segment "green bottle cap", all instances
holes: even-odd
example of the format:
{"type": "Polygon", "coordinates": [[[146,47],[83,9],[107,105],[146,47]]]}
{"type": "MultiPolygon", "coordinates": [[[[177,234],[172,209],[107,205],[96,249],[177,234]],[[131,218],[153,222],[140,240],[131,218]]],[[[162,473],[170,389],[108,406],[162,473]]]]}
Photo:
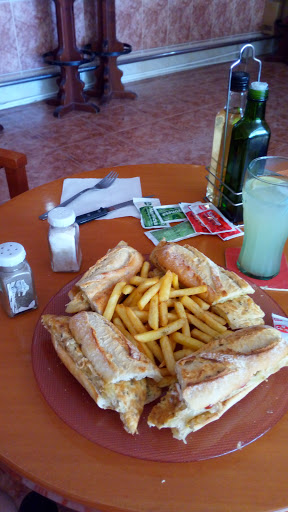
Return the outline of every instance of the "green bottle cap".
{"type": "Polygon", "coordinates": [[[248,94],[248,98],[257,101],[265,101],[268,97],[269,87],[268,89],[268,84],[265,82],[256,81],[251,83],[248,94]]]}

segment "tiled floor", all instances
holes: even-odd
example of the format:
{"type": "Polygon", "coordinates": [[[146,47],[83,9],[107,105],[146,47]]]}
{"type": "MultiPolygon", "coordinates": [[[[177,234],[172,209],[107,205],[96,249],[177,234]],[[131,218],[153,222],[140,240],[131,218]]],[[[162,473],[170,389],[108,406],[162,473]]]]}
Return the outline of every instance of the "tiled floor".
{"type": "MultiPolygon", "coordinates": [[[[7,148],[26,153],[28,160],[27,170],[29,185],[32,188],[63,176],[68,176],[76,172],[104,167],[113,167],[126,164],[149,163],[159,162],[164,163],[194,163],[208,165],[210,159],[215,113],[225,105],[229,72],[229,64],[222,64],[129,84],[128,88],[138,94],[137,100],[114,100],[109,104],[101,107],[100,113],[93,114],[76,111],[68,114],[61,119],[53,118],[53,108],[42,102],[15,108],[0,112],[0,121],[4,126],[4,131],[0,135],[0,147],[7,148]]],[[[267,106],[266,117],[272,132],[269,154],[288,156],[288,129],[287,100],[288,66],[282,63],[274,63],[263,60],[262,80],[269,82],[270,92],[267,106]]],[[[18,482],[14,484],[5,472],[0,472],[0,488],[8,491],[18,505],[26,491],[18,482]]],[[[9,198],[4,171],[0,175],[0,203],[6,202],[9,198]]]]}
{"type": "MultiPolygon", "coordinates": [[[[129,84],[126,88],[135,91],[139,97],[135,100],[113,100],[108,105],[102,106],[98,114],[75,111],[67,114],[61,120],[53,117],[53,108],[42,102],[0,111],[0,121],[4,126],[4,131],[0,133],[0,147],[7,148],[26,153],[28,160],[27,170],[30,189],[57,178],[86,170],[130,164],[159,162],[164,163],[180,162],[185,163],[209,164],[211,149],[215,114],[226,102],[229,64],[222,64],[129,84]]],[[[288,118],[285,112],[286,106],[288,75],[288,66],[282,63],[274,63],[263,60],[262,80],[269,82],[270,90],[266,116],[272,131],[269,154],[288,155],[288,118]]],[[[10,199],[3,171],[0,175],[0,203],[10,199]]]]}

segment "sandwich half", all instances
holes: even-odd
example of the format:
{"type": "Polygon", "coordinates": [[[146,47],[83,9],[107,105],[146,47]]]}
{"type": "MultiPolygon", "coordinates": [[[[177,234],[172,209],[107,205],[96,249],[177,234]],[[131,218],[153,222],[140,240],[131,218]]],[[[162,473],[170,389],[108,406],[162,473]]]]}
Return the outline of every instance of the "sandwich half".
{"type": "Polygon", "coordinates": [[[148,418],[148,425],[160,428],[171,428],[174,437],[185,442],[187,435],[218,419],[229,409],[270,376],[288,364],[288,343],[275,328],[267,326],[256,326],[241,329],[236,332],[208,343],[205,348],[200,350],[176,363],[176,371],[178,382],[170,387],[166,395],[153,408],[148,418]]]}
{"type": "Polygon", "coordinates": [[[63,363],[70,372],[86,390],[100,408],[114,410],[119,413],[125,429],[129,433],[133,434],[137,432],[137,426],[145,404],[154,400],[160,396],[161,391],[157,384],[161,379],[161,374],[156,366],[128,340],[123,335],[113,324],[100,315],[94,312],[80,312],[72,317],[65,316],[47,315],[42,315],[42,324],[50,333],[52,342],[57,354],[63,363]]]}
{"type": "Polygon", "coordinates": [[[210,304],[216,304],[227,301],[246,294],[253,294],[255,290],[243,279],[233,272],[226,270],[215,263],[202,253],[192,246],[188,245],[181,246],[175,243],[160,242],[153,250],[150,256],[151,261],[156,267],[164,272],[170,270],[178,274],[180,283],[186,287],[190,287],[203,285],[207,285],[207,292],[199,295],[210,304]]]}
{"type": "Polygon", "coordinates": [[[233,330],[256,325],[264,325],[264,318],[265,314],[262,309],[258,306],[250,296],[246,295],[241,296],[228,301],[221,303],[219,303],[211,307],[211,311],[225,319],[231,329],[233,330]]]}
{"type": "Polygon", "coordinates": [[[70,300],[66,307],[66,313],[76,313],[80,311],[91,310],[101,314],[103,313],[107,304],[110,295],[115,285],[121,281],[128,281],[140,270],[144,260],[143,256],[135,249],[131,247],[125,242],[121,241],[112,249],[92,266],[88,270],[68,293],[70,300]]]}

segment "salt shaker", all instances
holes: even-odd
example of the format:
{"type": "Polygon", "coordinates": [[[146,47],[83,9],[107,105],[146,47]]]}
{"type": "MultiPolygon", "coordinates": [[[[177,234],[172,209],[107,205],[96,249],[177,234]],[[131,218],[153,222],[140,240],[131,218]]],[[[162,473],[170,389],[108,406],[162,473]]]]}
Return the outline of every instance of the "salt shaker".
{"type": "Polygon", "coordinates": [[[48,239],[50,253],[51,267],[54,272],[75,272],[80,269],[82,257],[79,241],[79,227],[77,223],[75,223],[75,214],[72,209],[64,207],[57,207],[49,212],[48,217],[49,226],[48,239]]]}
{"type": "Polygon", "coordinates": [[[26,259],[26,252],[24,248],[21,244],[14,242],[7,242],[0,245],[0,294],[2,305],[7,314],[11,317],[31,309],[36,309],[38,305],[33,276],[31,269],[26,259]]]}

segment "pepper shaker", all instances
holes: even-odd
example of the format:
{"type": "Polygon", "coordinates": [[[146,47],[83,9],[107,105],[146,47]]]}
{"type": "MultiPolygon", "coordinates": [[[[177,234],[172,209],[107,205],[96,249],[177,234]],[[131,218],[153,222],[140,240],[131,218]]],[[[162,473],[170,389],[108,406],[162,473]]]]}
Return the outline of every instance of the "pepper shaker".
{"type": "Polygon", "coordinates": [[[31,309],[36,309],[38,305],[33,276],[30,266],[26,259],[26,252],[23,246],[16,242],[8,242],[0,244],[0,296],[3,308],[11,318],[18,314],[31,309]]]}
{"type": "Polygon", "coordinates": [[[80,269],[82,257],[79,241],[79,225],[75,221],[75,214],[72,209],[64,207],[57,207],[49,212],[48,217],[49,228],[48,237],[51,265],[53,272],[76,272],[80,269]]]}

